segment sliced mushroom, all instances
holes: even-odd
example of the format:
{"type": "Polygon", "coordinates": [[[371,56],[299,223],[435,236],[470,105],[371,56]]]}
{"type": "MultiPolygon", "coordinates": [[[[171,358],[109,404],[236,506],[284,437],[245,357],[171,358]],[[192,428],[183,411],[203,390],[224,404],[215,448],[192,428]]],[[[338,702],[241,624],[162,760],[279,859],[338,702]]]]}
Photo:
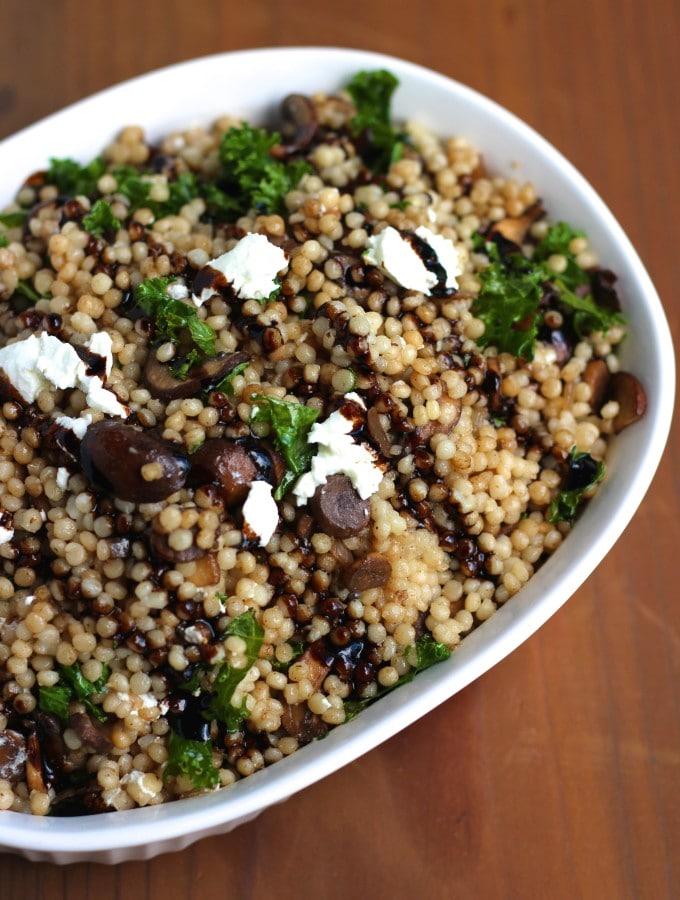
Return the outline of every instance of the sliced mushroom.
{"type": "Polygon", "coordinates": [[[607,364],[603,359],[597,358],[590,360],[587,364],[581,379],[589,386],[591,391],[590,406],[593,411],[598,412],[603,404],[608,390],[610,378],[610,373],[607,364]]]}
{"type": "Polygon", "coordinates": [[[359,534],[368,524],[370,517],[370,507],[368,501],[361,499],[347,476],[339,474],[330,476],[324,484],[318,487],[310,502],[310,506],[318,524],[325,533],[334,537],[345,538],[359,534]]]}
{"type": "Polygon", "coordinates": [[[462,401],[458,398],[452,398],[445,393],[439,400],[440,414],[438,421],[431,421],[424,425],[416,427],[414,431],[414,445],[419,446],[427,445],[435,434],[450,434],[459,421],[462,410],[462,401]]]}
{"type": "Polygon", "coordinates": [[[45,713],[37,709],[30,715],[36,727],[41,753],[41,761],[42,771],[45,782],[51,786],[57,784],[71,773],[74,768],[72,763],[68,760],[66,746],[63,740],[61,723],[53,714],[45,713]]]}
{"type": "Polygon", "coordinates": [[[282,143],[272,148],[270,152],[275,158],[282,159],[303,152],[311,143],[316,133],[318,126],[318,121],[314,104],[310,98],[301,94],[294,93],[285,97],[281,104],[281,112],[282,122],[280,128],[282,143]]]}
{"type": "Polygon", "coordinates": [[[186,379],[182,380],[174,376],[169,365],[161,362],[156,358],[156,353],[152,350],[148,356],[143,375],[144,383],[153,396],[166,400],[197,396],[201,391],[209,390],[217,385],[237,367],[249,360],[249,355],[244,352],[229,354],[221,354],[189,369],[186,379]]]}
{"type": "Polygon", "coordinates": [[[69,721],[70,726],[83,743],[87,745],[99,753],[107,753],[113,746],[110,739],[101,728],[96,725],[86,713],[75,713],[70,716],[69,721]]]}
{"type": "Polygon", "coordinates": [[[218,486],[224,503],[228,507],[242,504],[247,497],[249,484],[258,477],[258,469],[255,461],[244,445],[226,439],[216,438],[207,440],[191,457],[190,483],[194,486],[214,483],[218,486]]]}
{"type": "Polygon", "coordinates": [[[7,780],[13,785],[22,781],[24,777],[27,758],[26,742],[22,734],[10,729],[0,732],[0,779],[7,780]]]}
{"type": "Polygon", "coordinates": [[[183,449],[168,441],[143,431],[139,431],[131,425],[111,420],[103,420],[89,427],[80,445],[80,457],[83,470],[93,485],[117,498],[137,503],[153,503],[164,499],[184,486],[189,468],[189,460],[183,449]]]}
{"type": "Polygon", "coordinates": [[[300,743],[305,744],[323,736],[328,732],[328,727],[318,715],[311,712],[306,703],[290,704],[284,703],[281,718],[281,724],[287,734],[297,739],[300,743]]]}
{"type": "Polygon", "coordinates": [[[46,793],[48,789],[44,778],[42,762],[42,756],[38,736],[36,732],[32,732],[28,737],[27,742],[27,755],[25,771],[26,773],[26,782],[30,791],[38,791],[42,793],[46,793]]]}
{"type": "Polygon", "coordinates": [[[388,582],[392,572],[392,566],[386,557],[377,553],[370,553],[365,558],[358,560],[342,572],[342,578],[345,585],[350,591],[358,593],[375,588],[382,587],[388,582]]]}
{"type": "Polygon", "coordinates": [[[638,379],[631,373],[623,371],[612,374],[609,380],[609,396],[619,404],[619,411],[613,422],[614,430],[618,432],[639,419],[644,415],[647,405],[647,399],[645,391],[638,379]]]}
{"type": "Polygon", "coordinates": [[[595,267],[589,271],[590,288],[596,303],[599,306],[612,311],[620,311],[621,307],[615,284],[617,280],[617,276],[610,270],[599,267],[595,267]]]}
{"type": "Polygon", "coordinates": [[[56,793],[50,812],[52,815],[69,816],[87,815],[91,813],[98,813],[111,811],[112,807],[108,806],[102,794],[101,788],[95,777],[81,784],[74,785],[56,793]]]}
{"type": "Polygon", "coordinates": [[[186,579],[198,587],[204,587],[219,584],[221,573],[216,554],[209,553],[196,560],[193,573],[187,576],[186,579]]]}
{"type": "Polygon", "coordinates": [[[330,552],[331,556],[336,560],[341,567],[348,567],[353,563],[354,559],[352,553],[342,539],[334,538],[330,552]]]}
{"type": "Polygon", "coordinates": [[[366,422],[368,433],[378,446],[382,455],[388,457],[391,450],[391,443],[382,423],[380,414],[376,408],[372,406],[368,410],[366,416],[366,422]]]}
{"type": "Polygon", "coordinates": [[[498,236],[511,243],[520,246],[524,241],[531,225],[536,221],[545,213],[540,203],[537,202],[528,207],[519,217],[506,217],[494,223],[488,232],[488,237],[492,239],[498,236]]]}
{"type": "Polygon", "coordinates": [[[296,659],[289,670],[295,672],[296,680],[307,679],[311,684],[314,691],[319,689],[330,670],[333,658],[327,651],[321,639],[308,646],[298,659],[296,659]]]}
{"type": "Polygon", "coordinates": [[[186,563],[198,560],[205,555],[206,551],[199,547],[193,542],[189,547],[179,550],[173,548],[169,542],[170,535],[160,533],[152,531],[149,540],[149,548],[154,557],[173,563],[186,563]]]}
{"type": "Polygon", "coordinates": [[[274,487],[278,487],[286,472],[286,464],[283,458],[267,441],[261,440],[247,444],[248,451],[258,471],[259,478],[268,482],[274,487]]]}

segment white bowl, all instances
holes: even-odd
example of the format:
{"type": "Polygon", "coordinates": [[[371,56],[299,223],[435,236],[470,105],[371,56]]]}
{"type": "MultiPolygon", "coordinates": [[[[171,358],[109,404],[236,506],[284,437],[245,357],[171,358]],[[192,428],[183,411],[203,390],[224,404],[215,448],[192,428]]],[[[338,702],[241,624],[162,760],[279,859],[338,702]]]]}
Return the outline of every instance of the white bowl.
{"type": "Polygon", "coordinates": [[[434,667],[364,711],[360,716],[282,761],[222,791],[156,807],[87,817],[47,818],[0,812],[0,850],[16,851],[33,860],[65,863],[85,860],[114,863],[181,849],[202,837],[228,831],[371,750],[473,681],[526,640],[576,591],[613,546],[640,504],[660,460],[671,422],[674,388],[674,357],[669,329],[657,294],[637,254],[607,207],[586,181],[551,145],[509,112],[465,86],[408,62],[369,52],[322,47],[262,49],[211,56],[159,70],[90,97],[0,143],[0,206],[7,204],[26,175],[46,166],[49,157],[71,156],[85,163],[95,156],[124,124],[142,124],[152,139],[172,129],[210,121],[224,112],[261,124],[267,121],[287,92],[337,91],[360,69],[389,68],[401,82],[394,103],[395,119],[416,118],[443,135],[466,135],[483,153],[488,169],[534,181],[552,219],[561,218],[586,231],[603,264],[616,272],[630,334],[621,351],[623,367],[638,374],[649,400],[645,418],[616,437],[609,456],[606,482],[566,542],[520,592],[463,642],[449,660],[434,667]]]}

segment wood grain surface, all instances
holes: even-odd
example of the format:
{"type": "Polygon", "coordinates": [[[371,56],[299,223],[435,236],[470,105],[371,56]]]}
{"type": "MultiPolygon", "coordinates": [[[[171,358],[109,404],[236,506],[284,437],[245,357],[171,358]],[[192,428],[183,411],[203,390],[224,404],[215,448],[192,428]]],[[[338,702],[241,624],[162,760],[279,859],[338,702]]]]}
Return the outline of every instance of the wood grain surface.
{"type": "MultiPolygon", "coordinates": [[[[678,580],[675,569],[680,543],[680,481],[674,460],[680,455],[680,431],[676,416],[670,443],[650,492],[622,538],[590,580],[535,636],[489,673],[403,733],[351,765],[227,836],[206,839],[183,852],[114,867],[82,864],[61,868],[0,854],[0,900],[119,900],[192,898],[318,898],[324,900],[439,898],[662,899],[680,897],[680,628],[678,580]]],[[[676,340],[680,326],[678,287],[680,4],[675,0],[488,0],[483,4],[454,0],[401,4],[386,0],[346,0],[342,3],[208,0],[89,0],[0,0],[0,137],[98,89],[153,68],[208,53],[259,46],[300,44],[351,46],[396,54],[461,80],[503,104],[545,135],[581,170],[607,202],[638,249],[662,297],[676,340]]]]}

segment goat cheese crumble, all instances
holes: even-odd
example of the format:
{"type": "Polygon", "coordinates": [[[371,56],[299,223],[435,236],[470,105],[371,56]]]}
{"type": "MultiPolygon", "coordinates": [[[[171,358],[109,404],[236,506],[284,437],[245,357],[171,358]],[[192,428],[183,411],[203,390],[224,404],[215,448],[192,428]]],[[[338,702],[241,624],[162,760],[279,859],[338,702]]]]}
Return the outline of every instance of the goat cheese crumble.
{"type": "MultiPolygon", "coordinates": [[[[86,396],[86,402],[89,407],[113,416],[128,417],[128,410],[118,400],[113,392],[105,388],[103,379],[97,375],[89,375],[86,363],[82,360],[73,346],[52,335],[43,332],[39,336],[33,335],[0,349],[0,368],[23,400],[28,403],[34,403],[41,390],[80,388],[86,396]]],[[[86,346],[88,350],[104,359],[106,378],[110,373],[112,366],[111,338],[105,331],[91,336],[86,346]]]]}
{"type": "MultiPolygon", "coordinates": [[[[277,274],[288,267],[288,259],[286,253],[279,247],[269,241],[265,235],[257,233],[248,233],[232,249],[207,263],[207,267],[214,269],[224,277],[238,297],[242,299],[266,300],[278,287],[277,274]]],[[[211,286],[203,288],[199,296],[193,295],[194,302],[198,307],[220,292],[211,286]]]]}
{"type": "Polygon", "coordinates": [[[244,530],[248,537],[253,537],[258,540],[260,546],[264,547],[268,544],[276,529],[279,519],[278,507],[272,495],[272,486],[264,481],[252,481],[249,486],[249,492],[242,508],[242,512],[244,523],[244,530]]]}
{"type": "MultiPolygon", "coordinates": [[[[367,499],[378,490],[383,475],[382,469],[376,464],[376,455],[370,448],[355,441],[350,432],[355,428],[354,422],[346,417],[341,409],[335,411],[324,421],[313,425],[308,435],[308,443],[318,444],[318,450],[312,460],[310,471],[301,476],[292,489],[298,506],[304,505],[314,494],[317,488],[325,483],[332,474],[344,474],[349,478],[354,488],[362,499],[367,499]]],[[[359,395],[353,392],[344,397],[365,409],[365,404],[359,395]]]]}
{"type": "MultiPolygon", "coordinates": [[[[391,225],[378,234],[368,238],[363,256],[365,261],[378,267],[393,280],[406,289],[419,291],[429,296],[434,288],[441,284],[440,275],[427,265],[417,248],[417,243],[410,240],[391,225]]],[[[426,244],[435,256],[436,265],[444,270],[446,278],[443,286],[451,292],[458,287],[457,278],[464,269],[460,251],[451,241],[423,226],[419,226],[413,233],[426,244]]]]}
{"type": "Polygon", "coordinates": [[[59,416],[55,418],[55,423],[72,431],[78,438],[82,440],[86,432],[88,427],[92,422],[92,418],[88,413],[78,418],[66,416],[59,416]]]}

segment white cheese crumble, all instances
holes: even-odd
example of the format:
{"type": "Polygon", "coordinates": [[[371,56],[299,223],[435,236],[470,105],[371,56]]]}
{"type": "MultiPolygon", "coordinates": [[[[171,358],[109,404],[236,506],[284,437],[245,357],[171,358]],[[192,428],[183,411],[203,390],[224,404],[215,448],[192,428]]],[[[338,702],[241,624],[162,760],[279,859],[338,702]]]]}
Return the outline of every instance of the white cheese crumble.
{"type": "Polygon", "coordinates": [[[278,507],[272,495],[272,486],[264,481],[252,481],[249,486],[249,492],[242,508],[242,512],[244,523],[244,530],[249,537],[254,536],[263,548],[268,544],[276,529],[279,519],[278,507]]]}
{"type": "MultiPolygon", "coordinates": [[[[78,355],[74,347],[52,335],[41,333],[6,346],[0,350],[0,367],[15,389],[27,403],[33,403],[41,390],[79,388],[85,393],[87,406],[114,416],[127,417],[128,411],[110,390],[105,389],[101,376],[87,374],[87,365],[78,355]]],[[[92,335],[86,346],[94,353],[104,358],[106,375],[110,374],[112,365],[111,338],[106,332],[92,335]]]]}
{"type": "Polygon", "coordinates": [[[174,281],[169,284],[166,289],[166,294],[176,300],[184,300],[190,297],[189,291],[185,283],[181,281],[174,281]]]}
{"type": "Polygon", "coordinates": [[[139,708],[139,704],[135,701],[141,701],[141,708],[154,708],[158,706],[158,702],[153,695],[146,693],[132,695],[127,692],[120,692],[120,691],[115,694],[121,702],[131,702],[135,706],[139,708]]]}
{"type": "Polygon", "coordinates": [[[149,782],[157,781],[152,774],[137,770],[133,770],[119,780],[121,785],[126,785],[130,788],[127,792],[140,806],[144,806],[156,798],[158,792],[154,790],[149,789],[149,782]]]}
{"type": "Polygon", "coordinates": [[[204,643],[204,636],[201,630],[193,625],[184,629],[184,636],[187,642],[189,643],[198,645],[204,643]]]}
{"type": "MultiPolygon", "coordinates": [[[[366,262],[377,266],[393,280],[406,289],[419,291],[428,296],[438,283],[438,276],[427,268],[423,260],[409,240],[393,227],[389,226],[379,233],[368,238],[363,256],[366,262]]],[[[445,287],[452,291],[458,287],[456,276],[462,274],[463,264],[459,250],[450,240],[433,232],[425,226],[419,226],[414,233],[429,245],[446,273],[445,287]]]]}
{"type": "Polygon", "coordinates": [[[62,490],[66,490],[70,476],[70,472],[65,467],[60,467],[57,469],[56,480],[57,486],[62,490]]]}
{"type": "Polygon", "coordinates": [[[56,417],[55,422],[62,427],[69,429],[81,440],[85,435],[87,428],[92,422],[92,418],[88,413],[83,416],[76,418],[65,416],[60,416],[56,417]]]}
{"type": "Polygon", "coordinates": [[[10,529],[0,526],[0,545],[7,543],[11,541],[14,535],[14,530],[10,529]]]}
{"type": "MultiPolygon", "coordinates": [[[[244,299],[266,300],[278,286],[276,278],[279,272],[287,268],[288,262],[287,255],[281,248],[270,242],[264,234],[248,233],[231,250],[208,262],[207,266],[221,273],[239,298],[244,299]]],[[[194,303],[199,307],[218,292],[214,287],[205,287],[199,296],[193,295],[194,303]]]]}
{"type": "MultiPolygon", "coordinates": [[[[336,410],[324,421],[313,425],[308,436],[308,443],[318,444],[318,450],[313,458],[310,471],[301,476],[296,483],[293,490],[298,506],[303,505],[313,496],[317,488],[325,483],[332,474],[344,474],[349,478],[354,488],[362,499],[367,499],[378,490],[383,476],[382,470],[376,463],[376,456],[369,447],[357,443],[350,433],[355,426],[354,422],[343,415],[342,410],[336,410]]],[[[348,393],[345,398],[366,407],[357,393],[348,393]]]]}

